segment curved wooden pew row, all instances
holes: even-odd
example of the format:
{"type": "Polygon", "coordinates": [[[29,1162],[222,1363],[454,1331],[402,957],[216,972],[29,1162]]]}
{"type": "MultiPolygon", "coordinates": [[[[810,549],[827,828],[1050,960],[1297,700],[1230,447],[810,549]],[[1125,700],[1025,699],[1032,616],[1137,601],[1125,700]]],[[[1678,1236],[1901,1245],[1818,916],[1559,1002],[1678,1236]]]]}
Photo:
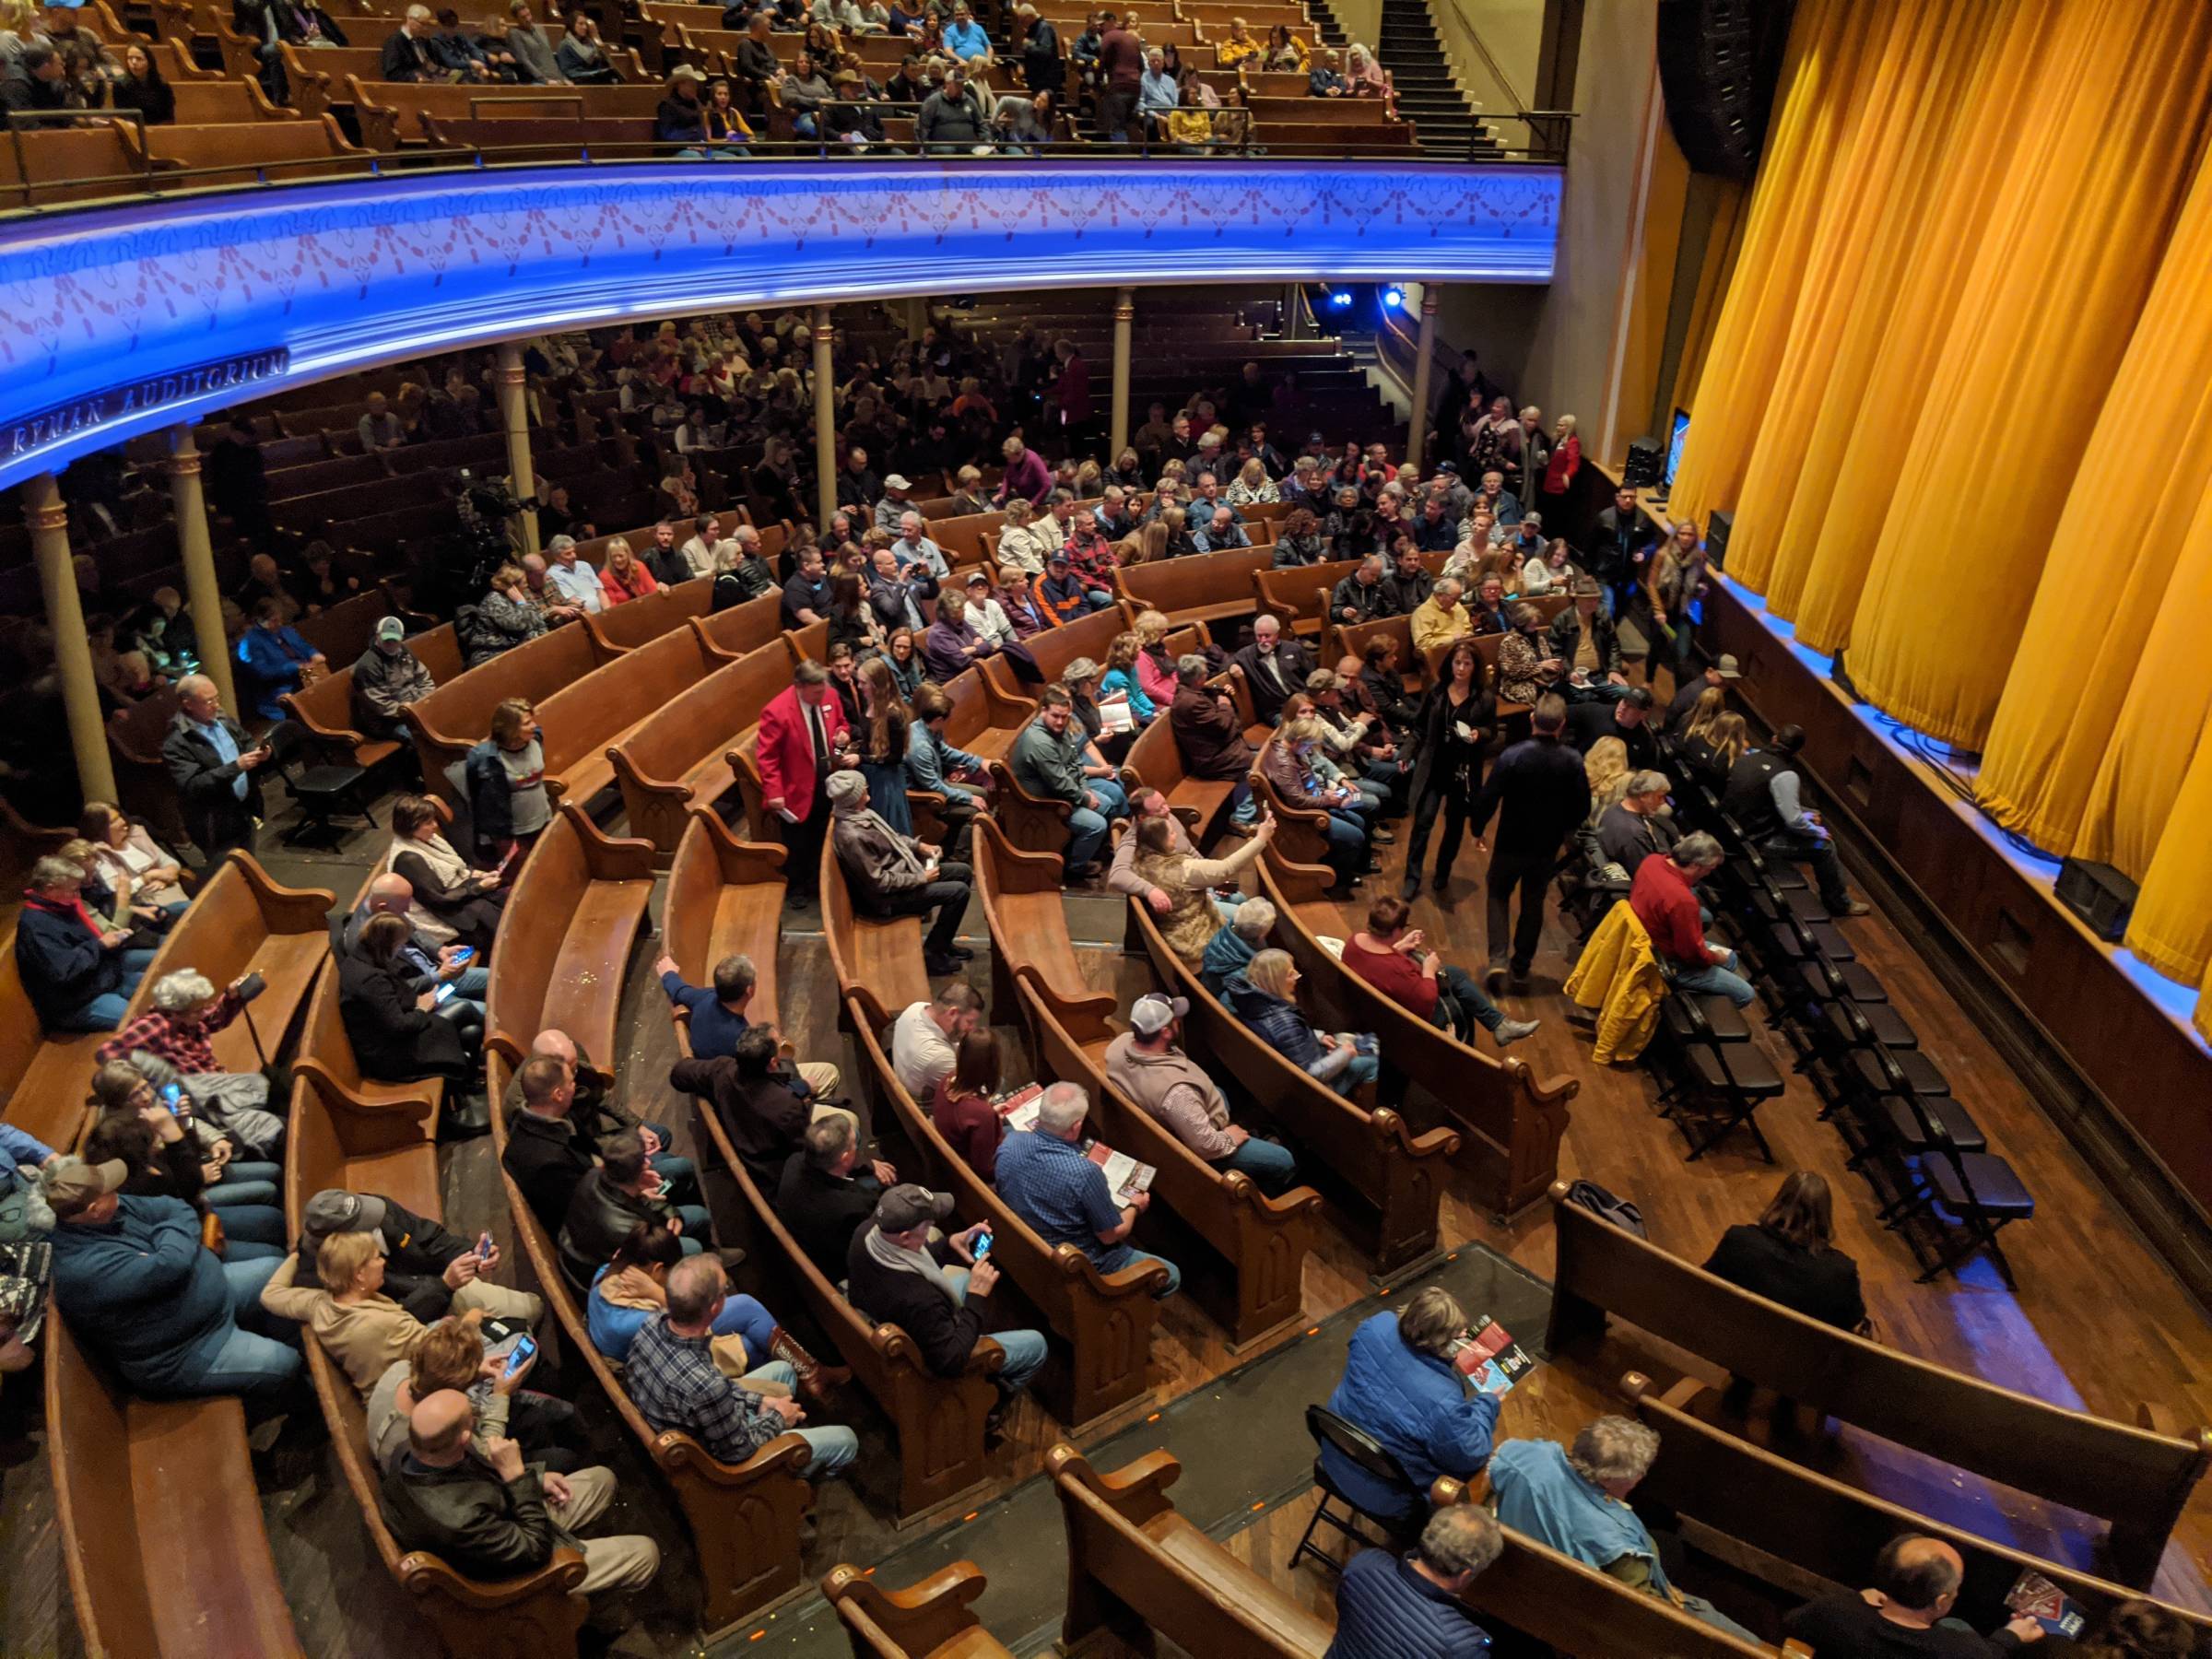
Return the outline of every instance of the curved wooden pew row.
{"type": "Polygon", "coordinates": [[[876,1585],[861,1570],[841,1562],[820,1581],[820,1589],[844,1626],[856,1659],[1011,1659],[1011,1652],[983,1629],[971,1605],[984,1590],[985,1577],[973,1562],[962,1559],[899,1592],[876,1585]]]}

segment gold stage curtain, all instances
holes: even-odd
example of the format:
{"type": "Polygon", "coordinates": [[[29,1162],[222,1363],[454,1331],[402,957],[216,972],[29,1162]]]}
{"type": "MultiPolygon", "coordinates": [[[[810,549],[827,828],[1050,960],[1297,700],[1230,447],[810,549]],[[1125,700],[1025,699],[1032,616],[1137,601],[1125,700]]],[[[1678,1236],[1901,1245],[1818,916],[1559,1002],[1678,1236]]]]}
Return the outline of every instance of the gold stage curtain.
{"type": "Polygon", "coordinates": [[[1715,325],[1740,253],[1745,223],[1746,189],[1738,181],[1715,179],[1705,181],[1713,193],[1713,206],[1690,316],[1677,364],[1671,400],[1673,408],[1693,409],[1715,325]]]}
{"type": "Polygon", "coordinates": [[[1959,0],[1938,6],[1884,0],[1874,8],[1878,40],[1874,69],[1845,150],[1838,158],[1800,301],[1737,499],[1727,556],[1729,574],[1765,594],[1777,616],[1792,616],[1810,547],[1818,539],[1843,448],[1862,412],[1862,396],[1882,343],[1893,330],[1898,276],[1927,233],[1929,199],[1954,148],[1953,125],[1965,109],[2001,6],[1998,0],[1959,0]],[[1795,531],[1797,558],[1783,568],[1777,559],[1788,531],[1795,531]],[[1793,503],[1802,500],[1809,510],[1793,519],[1793,503]]]}
{"type": "Polygon", "coordinates": [[[1799,289],[1825,205],[1833,160],[1864,98],[1872,54],[1866,50],[1877,7],[1849,0],[1808,0],[1797,9],[1737,263],[1701,374],[1701,394],[1672,492],[1672,512],[1702,520],[1713,508],[1733,505],[1798,301],[1799,289]]]}
{"type": "Polygon", "coordinates": [[[2056,524],[2149,288],[2194,168],[2212,82],[2212,6],[2200,0],[2076,0],[2063,6],[2051,62],[2065,69],[2040,96],[1996,184],[1987,226],[1960,279],[1962,288],[1852,626],[1851,665],[1861,690],[1878,706],[1939,739],[1980,749],[2010,668],[2056,524]]]}
{"type": "Polygon", "coordinates": [[[2194,757],[2172,806],[2169,833],[2163,834],[2141,888],[2124,943],[2151,967],[2200,991],[2193,1023],[2212,1041],[2212,860],[2207,860],[2203,825],[2212,820],[2212,745],[2200,736],[2194,744],[2194,757]]]}

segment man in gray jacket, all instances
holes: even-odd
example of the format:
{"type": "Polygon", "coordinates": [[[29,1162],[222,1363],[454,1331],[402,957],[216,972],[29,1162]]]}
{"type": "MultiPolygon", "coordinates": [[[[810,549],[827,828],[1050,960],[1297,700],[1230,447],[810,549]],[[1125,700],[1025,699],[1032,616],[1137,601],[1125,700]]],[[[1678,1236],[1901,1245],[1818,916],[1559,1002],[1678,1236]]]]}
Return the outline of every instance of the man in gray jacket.
{"type": "Polygon", "coordinates": [[[940,863],[941,849],[900,833],[868,806],[867,782],[857,770],[832,773],[826,783],[832,814],[832,844],[858,912],[885,917],[936,913],[924,943],[924,965],[932,978],[955,973],[971,954],[954,942],[971,892],[971,871],[967,865],[940,863]]]}
{"type": "Polygon", "coordinates": [[[916,135],[926,153],[955,153],[994,149],[988,118],[982,100],[964,69],[957,65],[947,69],[941,87],[923,103],[917,115],[916,135]]]}
{"type": "Polygon", "coordinates": [[[401,709],[428,696],[437,686],[429,672],[405,643],[405,622],[397,617],[385,617],[377,625],[372,644],[353,665],[351,682],[352,712],[357,727],[368,736],[389,739],[402,736],[401,709]]]}
{"type": "Polygon", "coordinates": [[[1188,999],[1150,995],[1136,999],[1130,1015],[1130,1030],[1115,1037],[1104,1053],[1107,1079],[1205,1161],[1222,1171],[1240,1170],[1272,1195],[1286,1190],[1296,1178],[1295,1157],[1280,1144],[1255,1136],[1231,1121],[1225,1095],[1203,1067],[1180,1046],[1181,1020],[1188,1012],[1188,999]]]}

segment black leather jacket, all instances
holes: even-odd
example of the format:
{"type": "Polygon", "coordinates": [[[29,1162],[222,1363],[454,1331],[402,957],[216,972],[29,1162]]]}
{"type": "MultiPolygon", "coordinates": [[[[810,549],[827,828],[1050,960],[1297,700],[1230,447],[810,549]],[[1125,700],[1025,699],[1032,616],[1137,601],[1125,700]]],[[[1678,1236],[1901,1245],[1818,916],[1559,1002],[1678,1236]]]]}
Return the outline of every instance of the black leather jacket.
{"type": "Polygon", "coordinates": [[[508,1484],[474,1450],[452,1468],[429,1468],[404,1453],[382,1477],[381,1504],[386,1523],[403,1550],[419,1549],[434,1554],[468,1578],[491,1582],[521,1576],[547,1565],[556,1547],[574,1542],[552,1520],[545,1500],[537,1465],[526,1465],[521,1478],[508,1484]]]}
{"type": "Polygon", "coordinates": [[[598,1269],[607,1264],[635,1224],[641,1221],[665,1227],[676,1211],[665,1199],[634,1196],[611,1183],[604,1168],[594,1168],[578,1185],[559,1234],[559,1252],[563,1266],[577,1286],[588,1287],[598,1269]]]}

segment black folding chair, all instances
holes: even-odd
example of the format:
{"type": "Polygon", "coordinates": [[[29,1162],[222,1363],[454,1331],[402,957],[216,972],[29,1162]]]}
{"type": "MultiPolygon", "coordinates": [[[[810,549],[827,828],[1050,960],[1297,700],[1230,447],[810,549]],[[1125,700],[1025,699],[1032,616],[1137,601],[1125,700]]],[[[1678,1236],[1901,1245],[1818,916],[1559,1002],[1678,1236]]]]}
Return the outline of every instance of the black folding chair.
{"type": "MultiPolygon", "coordinates": [[[[1391,1545],[1403,1541],[1406,1522],[1365,1512],[1331,1478],[1324,1460],[1318,1454],[1313,1466],[1313,1480],[1324,1495],[1289,1559],[1288,1569],[1295,1571],[1303,1558],[1310,1556],[1332,1571],[1340,1571],[1340,1564],[1312,1541],[1316,1528],[1324,1524],[1360,1546],[1391,1545]],[[1358,1525],[1362,1517],[1382,1528],[1387,1537],[1379,1541],[1358,1525]],[[1332,1501],[1344,1505],[1346,1512],[1341,1518],[1330,1510],[1332,1501]]],[[[1331,1447],[1367,1474],[1424,1500],[1415,1506],[1415,1527],[1427,1518],[1425,1498],[1394,1456],[1370,1434],[1315,1403],[1306,1408],[1306,1425],[1318,1447],[1331,1447]]]]}

